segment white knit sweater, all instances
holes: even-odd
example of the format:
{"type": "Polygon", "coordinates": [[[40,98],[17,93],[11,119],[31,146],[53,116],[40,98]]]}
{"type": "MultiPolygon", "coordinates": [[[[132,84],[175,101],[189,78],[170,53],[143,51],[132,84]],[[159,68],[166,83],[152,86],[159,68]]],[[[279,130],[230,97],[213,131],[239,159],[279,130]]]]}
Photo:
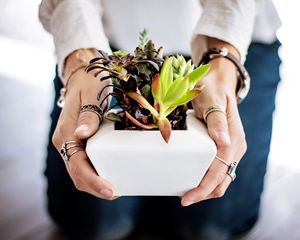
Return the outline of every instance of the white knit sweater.
{"type": "Polygon", "coordinates": [[[244,62],[248,47],[252,39],[258,41],[267,43],[275,40],[276,31],[280,24],[279,18],[271,1],[267,0],[228,0],[224,1],[216,0],[122,0],[43,0],[40,6],[39,16],[44,28],[53,35],[59,67],[59,74],[61,74],[65,58],[73,51],[80,48],[96,48],[110,52],[109,41],[114,47],[133,51],[138,42],[138,33],[145,28],[149,30],[151,38],[159,45],[163,45],[166,53],[175,53],[192,54],[194,62],[198,62],[206,46],[206,36],[214,37],[230,43],[238,49],[244,62]]]}

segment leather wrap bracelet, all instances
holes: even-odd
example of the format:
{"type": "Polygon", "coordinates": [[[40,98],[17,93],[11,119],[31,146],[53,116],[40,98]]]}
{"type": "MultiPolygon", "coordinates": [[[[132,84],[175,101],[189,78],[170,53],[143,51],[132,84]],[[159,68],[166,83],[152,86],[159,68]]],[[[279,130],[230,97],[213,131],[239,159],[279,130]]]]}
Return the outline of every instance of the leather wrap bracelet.
{"type": "Polygon", "coordinates": [[[236,66],[237,70],[237,77],[238,79],[236,92],[237,102],[240,103],[247,95],[249,91],[250,87],[250,77],[246,69],[241,63],[238,58],[237,58],[232,54],[231,54],[227,48],[223,47],[224,48],[211,48],[209,49],[204,53],[200,62],[200,66],[202,64],[206,64],[211,60],[216,58],[223,57],[229,60],[236,66]]]}

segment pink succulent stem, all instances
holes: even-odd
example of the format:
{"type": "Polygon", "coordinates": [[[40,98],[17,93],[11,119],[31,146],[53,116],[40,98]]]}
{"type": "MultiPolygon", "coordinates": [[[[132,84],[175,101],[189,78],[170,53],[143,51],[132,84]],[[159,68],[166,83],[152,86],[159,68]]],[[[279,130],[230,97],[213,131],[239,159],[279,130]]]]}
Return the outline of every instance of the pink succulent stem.
{"type": "Polygon", "coordinates": [[[126,117],[134,124],[139,127],[143,129],[147,129],[148,130],[155,128],[156,126],[152,124],[153,125],[147,125],[143,124],[136,119],[130,114],[126,111],[125,110],[126,117]]]}

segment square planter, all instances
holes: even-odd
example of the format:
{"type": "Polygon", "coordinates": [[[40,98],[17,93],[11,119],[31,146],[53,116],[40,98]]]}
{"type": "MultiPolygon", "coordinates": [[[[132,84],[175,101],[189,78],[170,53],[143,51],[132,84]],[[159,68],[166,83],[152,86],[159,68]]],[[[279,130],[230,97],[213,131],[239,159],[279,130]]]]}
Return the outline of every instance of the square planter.
{"type": "Polygon", "coordinates": [[[187,130],[173,130],[169,143],[164,142],[159,131],[135,130],[115,130],[113,122],[105,120],[96,134],[87,141],[86,152],[99,175],[112,183],[114,187],[114,194],[117,196],[151,195],[172,196],[181,196],[187,191],[197,186],[200,182],[214,158],[216,154],[216,147],[213,141],[209,136],[205,125],[194,116],[193,112],[188,112],[187,121],[187,130]]]}

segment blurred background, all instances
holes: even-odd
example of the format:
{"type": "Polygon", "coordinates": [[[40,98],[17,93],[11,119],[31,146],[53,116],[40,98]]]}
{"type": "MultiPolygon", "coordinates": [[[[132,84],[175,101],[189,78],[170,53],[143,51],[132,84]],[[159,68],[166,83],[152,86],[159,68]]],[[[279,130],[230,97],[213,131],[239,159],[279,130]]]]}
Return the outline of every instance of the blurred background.
{"type": "MultiPolygon", "coordinates": [[[[41,0],[0,0],[0,87],[1,91],[0,102],[0,239],[8,240],[25,239],[61,239],[55,227],[47,215],[45,200],[45,181],[43,174],[47,135],[50,122],[49,117],[53,94],[51,82],[54,76],[55,56],[51,37],[42,28],[38,20],[38,6],[41,0]]],[[[265,189],[260,221],[245,239],[266,240],[300,240],[300,193],[299,189],[300,169],[300,156],[298,152],[300,129],[300,109],[298,105],[300,101],[299,60],[300,53],[299,44],[300,40],[299,27],[300,18],[299,11],[300,4],[296,1],[285,2],[277,0],[275,2],[282,20],[282,26],[278,33],[279,38],[283,45],[280,50],[280,55],[282,59],[281,73],[282,79],[279,89],[277,100],[277,109],[274,116],[274,131],[265,189]]]]}

